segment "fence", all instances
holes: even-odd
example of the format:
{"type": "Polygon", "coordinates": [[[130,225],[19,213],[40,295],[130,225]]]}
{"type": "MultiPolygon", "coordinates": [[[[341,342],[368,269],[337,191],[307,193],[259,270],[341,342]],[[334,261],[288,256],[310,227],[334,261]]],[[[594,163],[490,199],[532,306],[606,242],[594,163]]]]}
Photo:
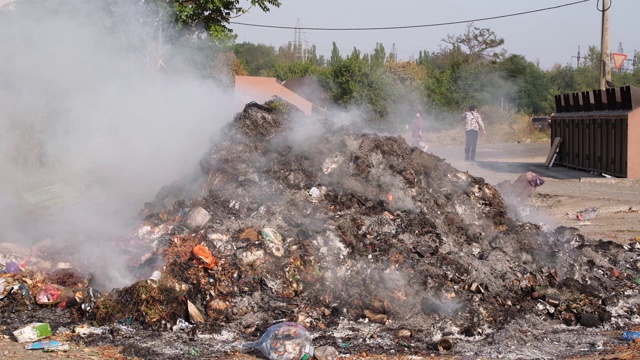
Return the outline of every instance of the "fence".
{"type": "Polygon", "coordinates": [[[556,112],[551,118],[551,138],[562,137],[555,164],[583,170],[596,172],[618,177],[640,178],[640,109],[640,88],[627,86],[623,87],[559,95],[555,96],[556,112]]]}

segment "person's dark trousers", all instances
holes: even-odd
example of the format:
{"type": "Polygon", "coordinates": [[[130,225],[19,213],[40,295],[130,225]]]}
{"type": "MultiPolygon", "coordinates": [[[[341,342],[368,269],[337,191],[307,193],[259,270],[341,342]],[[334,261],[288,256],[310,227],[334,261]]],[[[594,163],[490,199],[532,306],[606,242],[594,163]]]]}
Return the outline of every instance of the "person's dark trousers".
{"type": "Polygon", "coordinates": [[[479,131],[475,130],[468,130],[464,132],[466,136],[465,147],[465,160],[475,160],[475,156],[479,131]]]}

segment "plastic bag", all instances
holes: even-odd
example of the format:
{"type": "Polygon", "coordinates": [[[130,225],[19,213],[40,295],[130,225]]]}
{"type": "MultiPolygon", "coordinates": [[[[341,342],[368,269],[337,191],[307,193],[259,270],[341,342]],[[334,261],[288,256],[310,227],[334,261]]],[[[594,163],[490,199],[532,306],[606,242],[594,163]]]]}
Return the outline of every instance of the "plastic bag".
{"type": "Polygon", "coordinates": [[[302,326],[293,322],[282,322],[269,327],[262,336],[256,345],[259,350],[268,360],[297,360],[310,358],[313,353],[312,339],[308,331],[302,326]]]}

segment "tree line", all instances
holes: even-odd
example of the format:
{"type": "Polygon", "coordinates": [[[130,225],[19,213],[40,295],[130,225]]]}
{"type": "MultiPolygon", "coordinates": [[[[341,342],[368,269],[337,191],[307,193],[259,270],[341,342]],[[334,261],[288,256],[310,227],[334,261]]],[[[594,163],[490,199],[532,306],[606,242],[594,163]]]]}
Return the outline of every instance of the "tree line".
{"type": "MultiPolygon", "coordinates": [[[[271,46],[246,42],[233,44],[231,48],[241,66],[239,74],[276,77],[281,80],[306,76],[315,76],[320,80],[335,105],[342,107],[357,106],[364,110],[372,120],[387,119],[397,113],[399,108],[409,108],[413,111],[420,109],[432,114],[445,113],[458,113],[471,104],[531,115],[550,115],[554,110],[554,95],[595,89],[599,87],[600,52],[595,46],[591,46],[579,67],[557,64],[547,70],[541,69],[539,65],[518,54],[510,54],[502,49],[505,41],[488,28],[481,28],[468,23],[465,33],[458,35],[449,35],[442,40],[444,45],[437,51],[420,51],[416,59],[400,60],[378,43],[371,52],[364,52],[355,47],[351,53],[341,54],[335,42],[329,59],[317,54],[315,47],[301,49],[290,43],[277,49],[271,46]]],[[[618,86],[628,85],[640,86],[640,63],[634,59],[632,71],[612,71],[612,82],[618,86]]]]}
{"type": "MultiPolygon", "coordinates": [[[[304,48],[292,42],[279,47],[244,42],[239,43],[228,25],[231,20],[254,8],[264,12],[280,5],[279,0],[253,0],[242,3],[238,0],[143,0],[133,3],[127,0],[105,0],[97,3],[77,0],[32,0],[20,3],[17,11],[0,13],[0,31],[10,34],[12,23],[26,17],[45,18],[67,16],[100,28],[114,39],[109,46],[115,50],[134,54],[148,62],[147,67],[156,72],[187,74],[231,85],[233,75],[271,76],[283,80],[308,76],[316,77],[328,94],[332,104],[340,108],[358,107],[369,121],[380,123],[390,122],[416,111],[421,111],[446,125],[447,114],[457,114],[471,104],[493,109],[498,113],[518,113],[532,115],[548,115],[554,111],[554,95],[595,89],[599,86],[600,52],[592,45],[578,67],[558,64],[546,70],[519,54],[510,54],[502,48],[506,41],[489,29],[469,24],[462,34],[445,36],[438,51],[420,51],[415,59],[399,59],[380,43],[369,51],[355,48],[349,53],[341,53],[335,41],[329,57],[318,55],[315,46],[304,48]]],[[[612,72],[612,81],[619,86],[625,85],[640,86],[640,59],[633,59],[633,71],[612,72]]]]}

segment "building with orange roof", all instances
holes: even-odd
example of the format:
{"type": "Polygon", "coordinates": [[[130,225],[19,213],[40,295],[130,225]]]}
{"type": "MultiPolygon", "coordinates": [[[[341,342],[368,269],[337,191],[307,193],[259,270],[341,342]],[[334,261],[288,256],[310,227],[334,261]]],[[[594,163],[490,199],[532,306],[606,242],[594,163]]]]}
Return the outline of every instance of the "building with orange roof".
{"type": "Polygon", "coordinates": [[[275,96],[279,97],[295,106],[303,112],[306,116],[311,116],[313,112],[313,103],[283,86],[276,78],[266,77],[244,76],[236,76],[234,94],[235,100],[234,109],[238,112],[242,110],[246,104],[253,101],[259,103],[263,103],[271,99],[275,96]]]}

